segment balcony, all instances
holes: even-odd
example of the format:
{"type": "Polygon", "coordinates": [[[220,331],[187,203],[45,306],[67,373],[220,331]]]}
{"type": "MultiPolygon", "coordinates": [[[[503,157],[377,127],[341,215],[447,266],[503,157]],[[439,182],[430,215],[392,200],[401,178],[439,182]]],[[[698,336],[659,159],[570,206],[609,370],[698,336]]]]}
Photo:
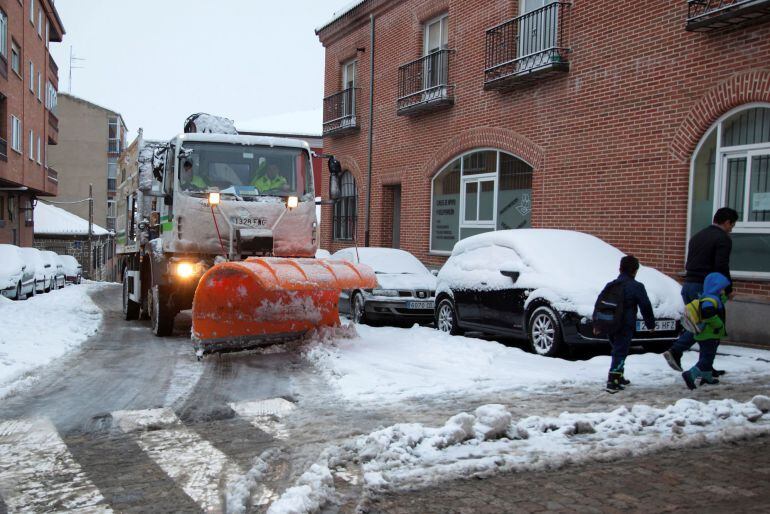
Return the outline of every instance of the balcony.
{"type": "Polygon", "coordinates": [[[688,16],[685,30],[697,32],[705,32],[742,26],[770,19],[770,0],[688,0],[688,16]]]}
{"type": "Polygon", "coordinates": [[[450,60],[453,50],[444,49],[436,51],[400,67],[398,71],[398,86],[397,115],[412,115],[444,108],[454,104],[454,86],[448,83],[450,60]]]}
{"type": "Polygon", "coordinates": [[[58,67],[52,56],[49,53],[49,68],[51,72],[52,72],[54,76],[58,77],[58,67]]]}
{"type": "Polygon", "coordinates": [[[49,127],[48,136],[48,143],[54,145],[58,144],[58,134],[59,130],[58,128],[59,120],[51,111],[47,111],[48,113],[48,123],[49,127]]]}
{"type": "Polygon", "coordinates": [[[505,90],[529,84],[551,76],[560,75],[569,71],[568,55],[570,51],[567,40],[567,26],[570,3],[555,1],[543,7],[507,21],[486,31],[484,86],[485,90],[505,90]]]}
{"type": "Polygon", "coordinates": [[[0,138],[0,160],[3,161],[7,161],[7,142],[4,138],[0,138]]]}
{"type": "Polygon", "coordinates": [[[356,131],[360,129],[357,119],[357,92],[358,88],[349,88],[324,98],[323,105],[323,136],[341,135],[356,131]]]}

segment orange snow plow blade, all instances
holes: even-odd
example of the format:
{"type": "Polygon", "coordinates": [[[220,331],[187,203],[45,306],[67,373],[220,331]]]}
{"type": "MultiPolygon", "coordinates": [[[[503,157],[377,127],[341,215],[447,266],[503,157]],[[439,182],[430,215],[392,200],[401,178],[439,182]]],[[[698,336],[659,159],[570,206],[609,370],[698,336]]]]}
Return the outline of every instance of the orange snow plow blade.
{"type": "Polygon", "coordinates": [[[218,264],[208,270],[199,281],[194,297],[192,315],[192,337],[198,357],[211,352],[242,350],[271,343],[277,343],[299,338],[309,330],[321,326],[339,326],[338,300],[341,290],[373,288],[377,285],[375,274],[368,266],[341,261],[307,258],[283,258],[265,257],[218,264]]]}

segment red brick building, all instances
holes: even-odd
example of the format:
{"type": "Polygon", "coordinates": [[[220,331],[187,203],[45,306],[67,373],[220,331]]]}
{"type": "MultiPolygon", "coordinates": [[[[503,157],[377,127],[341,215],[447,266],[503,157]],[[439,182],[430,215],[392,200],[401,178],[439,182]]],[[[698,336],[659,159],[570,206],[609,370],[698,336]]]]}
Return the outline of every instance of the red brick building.
{"type": "MultiPolygon", "coordinates": [[[[581,230],[597,236],[676,277],[683,271],[688,235],[709,224],[712,213],[721,205],[734,206],[742,215],[733,237],[732,265],[746,316],[770,311],[770,0],[671,0],[630,5],[608,0],[361,0],[316,30],[325,50],[324,151],[336,155],[343,165],[342,198],[324,217],[322,246],[332,251],[351,244],[354,236],[364,245],[367,229],[373,246],[401,246],[428,263],[441,265],[457,239],[488,230],[531,226],[581,230]],[[367,185],[371,128],[371,190],[367,185]],[[371,196],[371,208],[367,226],[367,197],[371,196]],[[369,100],[374,112],[370,125],[369,100]]],[[[328,195],[329,175],[324,174],[323,192],[328,195]]],[[[755,337],[754,327],[740,337],[755,337]]]]}
{"type": "Polygon", "coordinates": [[[33,202],[36,197],[57,195],[57,173],[47,167],[47,144],[56,145],[58,140],[58,121],[56,115],[58,80],[58,69],[49,52],[49,43],[62,41],[64,28],[52,0],[0,0],[0,243],[9,243],[21,246],[33,246],[33,202]]]}

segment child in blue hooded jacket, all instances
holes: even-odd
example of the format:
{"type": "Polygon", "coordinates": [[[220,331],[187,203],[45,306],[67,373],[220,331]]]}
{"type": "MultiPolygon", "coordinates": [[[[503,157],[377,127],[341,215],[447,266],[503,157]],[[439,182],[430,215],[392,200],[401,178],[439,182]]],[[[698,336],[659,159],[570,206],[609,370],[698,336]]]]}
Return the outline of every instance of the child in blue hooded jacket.
{"type": "Polygon", "coordinates": [[[727,299],[725,291],[730,285],[730,280],[720,273],[713,272],[707,275],[704,281],[703,292],[699,298],[700,315],[702,322],[702,331],[694,336],[699,345],[699,359],[696,365],[681,374],[688,388],[692,390],[696,388],[695,381],[700,378],[702,384],[718,384],[719,380],[715,379],[713,364],[720,341],[727,335],[725,326],[726,316],[725,303],[727,299]]]}

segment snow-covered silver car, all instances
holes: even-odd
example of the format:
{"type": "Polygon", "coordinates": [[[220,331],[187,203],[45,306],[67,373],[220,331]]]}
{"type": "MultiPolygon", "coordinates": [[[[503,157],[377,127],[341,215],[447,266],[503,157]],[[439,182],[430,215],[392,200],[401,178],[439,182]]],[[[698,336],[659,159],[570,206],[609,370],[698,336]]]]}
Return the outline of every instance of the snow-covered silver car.
{"type": "Polygon", "coordinates": [[[50,285],[52,281],[53,272],[50,264],[47,263],[39,249],[30,247],[24,247],[19,250],[26,265],[33,270],[35,274],[34,283],[34,288],[36,293],[41,293],[50,291],[50,285]]]}
{"type": "Polygon", "coordinates": [[[331,259],[344,260],[354,263],[362,263],[371,267],[375,272],[378,282],[378,288],[347,291],[342,291],[339,303],[340,312],[349,314],[352,320],[357,323],[380,322],[387,321],[394,324],[430,323],[432,321],[435,298],[436,278],[420,261],[411,254],[403,250],[390,248],[367,247],[367,248],[348,248],[340,250],[332,255],[331,259]]]}
{"type": "Polygon", "coordinates": [[[46,263],[50,265],[51,275],[49,287],[51,289],[57,289],[65,287],[65,276],[62,265],[59,261],[58,256],[54,251],[43,250],[41,253],[46,263]]]}
{"type": "Polygon", "coordinates": [[[58,255],[58,259],[62,266],[65,277],[65,283],[80,284],[82,277],[82,267],[74,256],[67,255],[58,255]]]}
{"type": "Polygon", "coordinates": [[[0,294],[14,300],[18,300],[35,294],[34,282],[35,278],[35,273],[34,268],[25,264],[24,260],[19,248],[13,245],[5,244],[0,244],[0,294]]]}

